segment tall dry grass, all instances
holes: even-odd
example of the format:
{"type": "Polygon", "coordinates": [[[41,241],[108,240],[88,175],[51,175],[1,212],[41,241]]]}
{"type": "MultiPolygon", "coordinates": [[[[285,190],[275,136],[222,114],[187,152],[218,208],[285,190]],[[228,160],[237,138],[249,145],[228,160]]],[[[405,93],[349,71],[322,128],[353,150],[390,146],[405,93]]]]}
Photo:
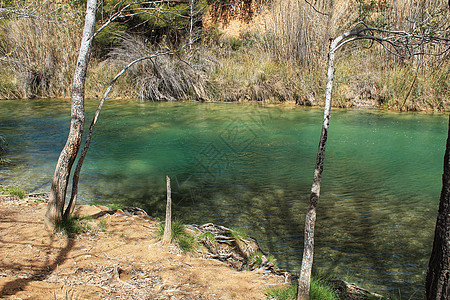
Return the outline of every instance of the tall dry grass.
{"type": "MultiPolygon", "coordinates": [[[[134,65],[130,68],[128,76],[132,81],[134,86],[139,92],[139,97],[141,100],[162,101],[193,100],[198,100],[202,101],[207,100],[208,97],[205,90],[206,84],[204,73],[185,60],[186,57],[182,52],[177,55],[162,55],[155,58],[143,61],[134,65]]],[[[158,49],[146,43],[144,39],[140,37],[129,35],[124,35],[121,39],[121,44],[110,52],[108,59],[116,64],[121,64],[125,65],[135,60],[149,55],[156,52],[158,49]]]]}
{"type": "Polygon", "coordinates": [[[327,49],[329,38],[334,36],[341,28],[345,28],[348,22],[348,18],[341,18],[348,10],[349,5],[348,1],[328,1],[322,0],[310,1],[311,5],[306,1],[288,0],[273,0],[265,20],[268,48],[276,59],[281,60],[295,61],[306,67],[314,67],[319,63],[320,66],[327,49]]]}
{"type": "Polygon", "coordinates": [[[75,22],[66,22],[62,23],[50,22],[27,18],[9,20],[1,24],[0,45],[0,56],[4,58],[0,63],[14,76],[16,84],[16,93],[19,98],[48,97],[61,97],[68,96],[70,92],[72,74],[76,61],[80,36],[80,28],[75,22]]]}
{"type": "MultiPolygon", "coordinates": [[[[403,30],[416,33],[430,33],[449,36],[449,17],[447,3],[437,0],[402,0],[394,1],[378,0],[374,1],[364,0],[305,1],[285,0],[273,0],[265,19],[267,50],[278,63],[289,61],[299,66],[298,81],[313,87],[306,94],[318,95],[318,103],[322,102],[320,92],[323,87],[323,81],[318,74],[326,68],[329,39],[335,37],[348,30],[358,22],[364,22],[370,26],[394,30],[403,30]]],[[[449,45],[423,45],[413,50],[422,54],[413,56],[406,60],[391,54],[381,47],[362,42],[347,45],[340,52],[336,68],[337,76],[335,88],[335,104],[342,107],[363,106],[377,106],[405,110],[429,109],[440,110],[448,106],[442,98],[449,96],[448,85],[444,83],[447,76],[441,70],[448,70],[449,45]],[[443,97],[438,93],[444,93],[443,97]]]]}

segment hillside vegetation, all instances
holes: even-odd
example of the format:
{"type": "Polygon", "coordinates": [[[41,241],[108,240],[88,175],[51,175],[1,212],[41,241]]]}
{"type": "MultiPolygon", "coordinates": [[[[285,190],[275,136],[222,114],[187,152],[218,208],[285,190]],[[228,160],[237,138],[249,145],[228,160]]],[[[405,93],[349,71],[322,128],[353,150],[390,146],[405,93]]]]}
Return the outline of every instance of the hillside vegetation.
{"type": "MultiPolygon", "coordinates": [[[[184,46],[177,56],[162,56],[134,66],[116,85],[112,97],[159,101],[189,100],[204,101],[258,101],[274,103],[286,102],[304,105],[322,105],[324,98],[326,63],[329,40],[347,30],[358,22],[382,28],[412,32],[430,33],[449,38],[450,12],[446,2],[435,0],[336,0],[332,1],[262,0],[186,0],[153,5],[151,13],[124,15],[113,22],[95,38],[95,48],[87,80],[87,98],[101,97],[112,78],[129,62],[143,55],[165,48],[178,49],[184,46]]],[[[423,54],[406,59],[391,54],[379,45],[367,42],[359,42],[342,48],[336,64],[335,107],[377,107],[389,109],[446,111],[450,110],[449,46],[424,46],[423,54]]],[[[84,1],[62,1],[58,4],[48,4],[39,8],[47,18],[0,17],[0,99],[26,98],[69,97],[73,70],[76,60],[83,20],[84,1]]],[[[105,1],[98,10],[98,26],[105,24],[118,8],[132,1],[105,1]]],[[[19,1],[5,1],[3,7],[18,6],[19,1]]]]}

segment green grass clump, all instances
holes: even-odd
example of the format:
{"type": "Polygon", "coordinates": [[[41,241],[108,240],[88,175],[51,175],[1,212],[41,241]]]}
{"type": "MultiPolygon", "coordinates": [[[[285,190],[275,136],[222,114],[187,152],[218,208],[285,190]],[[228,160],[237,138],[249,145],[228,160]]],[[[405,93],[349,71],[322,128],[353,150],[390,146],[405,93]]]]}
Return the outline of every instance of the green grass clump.
{"type": "Polygon", "coordinates": [[[267,255],[266,257],[268,262],[273,264],[276,267],[278,267],[278,263],[276,259],[273,255],[267,255]]]}
{"type": "Polygon", "coordinates": [[[256,253],[252,253],[248,258],[247,262],[249,265],[250,266],[260,266],[262,263],[262,259],[263,253],[261,252],[254,252],[256,253]]]}
{"type": "Polygon", "coordinates": [[[206,242],[210,244],[210,245],[214,245],[216,244],[215,235],[210,232],[205,232],[198,235],[198,239],[206,242]]]}
{"type": "Polygon", "coordinates": [[[21,199],[25,198],[26,197],[28,193],[23,189],[21,187],[15,186],[10,186],[8,187],[0,187],[0,192],[3,192],[3,194],[11,195],[13,196],[17,196],[21,199]]]}
{"type": "Polygon", "coordinates": [[[315,300],[337,300],[339,299],[333,290],[323,279],[319,278],[315,278],[313,277],[311,281],[310,288],[310,299],[315,300]]]}
{"type": "MultiPolygon", "coordinates": [[[[180,221],[174,220],[171,225],[171,234],[172,240],[176,242],[179,246],[183,252],[189,252],[193,250],[196,246],[197,242],[196,238],[185,230],[185,227],[180,221]]],[[[157,236],[161,238],[164,233],[165,224],[161,222],[157,231],[157,236]]]]}
{"type": "Polygon", "coordinates": [[[98,223],[98,227],[101,232],[105,232],[108,226],[108,225],[107,221],[103,219],[104,220],[100,220],[98,223]]]}
{"type": "Polygon", "coordinates": [[[286,288],[276,288],[266,289],[266,296],[267,294],[268,299],[287,300],[293,300],[297,298],[297,286],[296,284],[292,284],[286,288]]]}
{"type": "Polygon", "coordinates": [[[240,229],[236,229],[238,230],[231,230],[231,234],[233,238],[237,241],[243,240],[248,240],[250,238],[248,234],[242,230],[240,229]]]}
{"type": "Polygon", "coordinates": [[[83,232],[87,232],[91,229],[89,225],[86,220],[78,217],[74,217],[70,216],[71,217],[65,218],[63,217],[56,222],[55,231],[62,232],[64,232],[68,237],[72,237],[83,232]]]}
{"type": "MultiPolygon", "coordinates": [[[[321,278],[315,278],[313,277],[311,281],[310,290],[310,300],[338,300],[338,297],[330,286],[321,278]]],[[[298,287],[297,283],[295,283],[285,288],[277,288],[267,289],[266,292],[268,299],[287,300],[293,300],[297,299],[297,291],[298,287]]]]}

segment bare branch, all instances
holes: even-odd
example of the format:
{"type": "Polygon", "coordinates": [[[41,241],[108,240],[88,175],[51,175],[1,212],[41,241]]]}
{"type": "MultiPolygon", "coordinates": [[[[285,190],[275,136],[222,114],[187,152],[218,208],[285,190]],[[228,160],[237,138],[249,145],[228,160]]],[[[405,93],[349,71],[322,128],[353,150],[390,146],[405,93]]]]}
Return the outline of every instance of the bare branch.
{"type": "Polygon", "coordinates": [[[323,13],[325,12],[320,11],[317,9],[316,8],[314,5],[307,0],[303,0],[309,5],[310,5],[311,8],[318,13],[326,16],[330,16],[329,15],[328,13],[323,13]]]}
{"type": "Polygon", "coordinates": [[[162,52],[159,51],[151,55],[146,56],[136,59],[131,62],[126,66],[113,78],[111,82],[100,101],[90,126],[89,129],[84,146],[77,164],[73,177],[73,183],[71,197],[69,201],[68,205],[64,213],[66,217],[70,215],[74,208],[78,192],[78,185],[79,177],[83,163],[90,145],[90,143],[95,125],[97,121],[101,111],[104,103],[115,84],[120,77],[130,68],[134,65],[145,60],[150,60],[159,56],[166,55],[171,55],[175,54],[180,51],[169,51],[171,50],[162,52]]]}

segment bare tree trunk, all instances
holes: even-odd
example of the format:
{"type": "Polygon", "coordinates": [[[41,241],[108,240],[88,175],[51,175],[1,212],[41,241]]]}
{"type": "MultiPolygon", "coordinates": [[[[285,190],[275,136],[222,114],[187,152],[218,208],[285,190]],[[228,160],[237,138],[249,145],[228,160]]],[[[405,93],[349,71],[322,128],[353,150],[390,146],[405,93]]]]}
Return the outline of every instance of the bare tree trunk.
{"type": "Polygon", "coordinates": [[[74,74],[71,107],[71,121],[70,130],[66,144],[61,152],[56,166],[51,188],[48,208],[45,217],[45,225],[49,228],[53,228],[56,221],[62,218],[65,202],[69,176],[74,162],[80,148],[85,118],[84,105],[84,94],[86,73],[90,55],[96,15],[97,0],[88,0],[87,5],[84,30],[77,63],[74,74]]]}
{"type": "Polygon", "coordinates": [[[194,0],[190,0],[189,3],[189,10],[190,8],[189,19],[190,23],[189,26],[189,49],[192,50],[193,38],[194,14],[194,0]]]}
{"type": "Polygon", "coordinates": [[[426,292],[426,299],[431,300],[431,299],[442,300],[450,299],[450,215],[450,118],[449,120],[449,128],[444,159],[444,169],[442,179],[442,188],[440,198],[440,202],[435,230],[435,233],[432,252],[429,263],[426,278],[425,288],[426,292]]]}
{"type": "Polygon", "coordinates": [[[163,237],[163,244],[167,244],[170,243],[171,239],[171,215],[172,217],[171,209],[171,205],[172,201],[171,196],[171,191],[170,178],[166,175],[167,193],[166,216],[165,221],[165,227],[163,237]]]}
{"type": "Polygon", "coordinates": [[[335,70],[334,67],[334,59],[338,44],[343,40],[344,35],[337,38],[331,42],[328,58],[329,66],[328,64],[327,78],[326,95],[323,122],[317,157],[310,198],[305,221],[304,248],[301,270],[300,276],[298,282],[298,291],[297,300],[309,300],[310,285],[314,251],[314,233],[315,227],[317,206],[320,194],[321,182],[325,152],[328,131],[331,111],[332,93],[333,79],[335,70]]]}

